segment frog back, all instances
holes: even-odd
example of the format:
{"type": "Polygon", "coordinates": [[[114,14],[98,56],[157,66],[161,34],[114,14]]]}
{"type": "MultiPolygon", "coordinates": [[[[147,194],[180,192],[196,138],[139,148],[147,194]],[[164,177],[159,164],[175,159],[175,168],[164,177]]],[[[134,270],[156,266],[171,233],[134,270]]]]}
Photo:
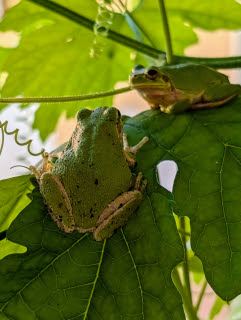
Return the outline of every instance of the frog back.
{"type": "Polygon", "coordinates": [[[65,150],[60,158],[56,163],[54,173],[59,177],[65,188],[70,199],[71,204],[76,225],[82,228],[89,228],[94,227],[100,215],[109,203],[121,194],[130,188],[131,177],[131,173],[123,151],[123,143],[119,135],[119,131],[122,127],[117,109],[113,108],[100,107],[93,111],[84,109],[79,112],[77,126],[65,150]]]}
{"type": "Polygon", "coordinates": [[[205,91],[209,87],[215,86],[221,84],[228,84],[230,83],[227,76],[213,69],[203,65],[197,64],[193,64],[183,64],[164,67],[160,68],[161,73],[168,76],[174,88],[184,92],[193,94],[194,93],[200,93],[205,91]]]}

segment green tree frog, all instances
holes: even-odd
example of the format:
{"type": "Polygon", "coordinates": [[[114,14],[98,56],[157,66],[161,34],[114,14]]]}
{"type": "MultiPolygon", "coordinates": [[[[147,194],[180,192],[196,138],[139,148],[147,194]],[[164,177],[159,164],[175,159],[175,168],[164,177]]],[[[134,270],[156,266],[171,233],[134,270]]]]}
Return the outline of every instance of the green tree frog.
{"type": "Polygon", "coordinates": [[[137,90],[144,99],[149,103],[152,108],[160,108],[161,111],[170,114],[176,114],[191,109],[210,108],[222,105],[241,93],[241,86],[237,84],[230,84],[229,80],[227,76],[215,70],[200,64],[182,64],[178,65],[158,67],[152,66],[145,68],[140,65],[134,67],[130,76],[129,81],[132,88],[137,90]]]}
{"type": "Polygon", "coordinates": [[[78,112],[76,127],[64,150],[53,165],[49,160],[49,154],[45,153],[41,171],[32,166],[30,168],[35,175],[39,183],[41,192],[51,217],[64,232],[69,233],[76,230],[81,233],[88,232],[93,232],[94,240],[99,241],[111,237],[116,230],[125,225],[128,219],[141,202],[146,184],[140,172],[134,180],[130,169],[135,163],[135,153],[149,140],[145,136],[135,147],[129,147],[127,137],[123,132],[123,127],[120,116],[120,112],[115,108],[100,107],[94,110],[83,109],[78,112]]]}

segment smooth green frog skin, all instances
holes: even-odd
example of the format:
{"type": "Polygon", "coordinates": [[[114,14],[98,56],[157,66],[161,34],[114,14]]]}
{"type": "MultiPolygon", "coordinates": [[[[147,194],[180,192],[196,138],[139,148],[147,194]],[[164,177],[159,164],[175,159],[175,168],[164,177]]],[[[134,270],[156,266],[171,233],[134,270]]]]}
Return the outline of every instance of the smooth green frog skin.
{"type": "Polygon", "coordinates": [[[149,139],[145,137],[136,147],[128,147],[126,137],[122,132],[123,127],[120,117],[120,112],[114,108],[101,107],[92,111],[87,109],[79,111],[77,117],[77,125],[65,149],[55,163],[51,170],[48,159],[49,155],[47,153],[43,162],[43,168],[41,172],[33,167],[30,168],[39,181],[40,189],[48,209],[53,219],[62,230],[68,233],[76,230],[80,232],[93,232],[95,240],[100,241],[113,235],[116,230],[124,225],[132,213],[136,210],[142,199],[142,193],[147,182],[142,180],[142,176],[139,172],[135,182],[129,166],[135,164],[134,153],[149,139]]]}
{"type": "Polygon", "coordinates": [[[156,67],[152,66],[145,68],[140,65],[135,66],[129,79],[130,85],[133,89],[136,89],[145,100],[149,103],[152,108],[160,108],[162,112],[170,114],[176,114],[191,109],[210,108],[222,105],[241,93],[241,86],[236,84],[230,84],[229,80],[227,76],[215,70],[200,64],[181,64],[172,66],[156,67]]]}

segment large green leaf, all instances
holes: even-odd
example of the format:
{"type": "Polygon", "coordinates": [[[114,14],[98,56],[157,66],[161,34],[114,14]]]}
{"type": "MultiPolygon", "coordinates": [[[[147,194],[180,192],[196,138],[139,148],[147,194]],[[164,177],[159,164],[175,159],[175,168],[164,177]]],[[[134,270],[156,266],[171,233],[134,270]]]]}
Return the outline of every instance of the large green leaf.
{"type": "Polygon", "coordinates": [[[2,259],[6,256],[15,253],[22,253],[26,252],[27,248],[18,244],[12,242],[6,239],[4,239],[0,241],[0,259],[2,259]]]}
{"type": "MultiPolygon", "coordinates": [[[[107,39],[105,53],[98,60],[90,58],[89,52],[93,44],[94,36],[92,32],[54,13],[26,1],[22,1],[19,5],[11,9],[1,24],[3,30],[8,29],[24,30],[20,44],[9,56],[1,70],[8,72],[8,77],[2,91],[2,96],[14,96],[18,95],[31,96],[57,96],[82,94],[110,90],[117,81],[127,79],[133,63],[129,58],[130,50],[124,49],[120,50],[107,39]],[[28,21],[26,25],[24,15],[28,21]]],[[[65,110],[68,117],[73,117],[82,106],[88,107],[94,107],[102,105],[111,105],[112,97],[109,97],[90,102],[59,104],[42,104],[36,115],[34,126],[40,129],[41,136],[44,140],[54,129],[61,113],[65,110]]],[[[85,2],[77,3],[72,1],[82,14],[86,14],[90,17],[96,16],[97,8],[95,1],[90,5],[85,2]]]]}
{"type": "Polygon", "coordinates": [[[24,175],[26,176],[21,176],[3,180],[0,181],[0,197],[1,201],[0,206],[0,231],[7,230],[10,224],[23,209],[30,203],[30,199],[27,195],[33,189],[32,184],[30,181],[30,175],[24,175]]]}
{"type": "Polygon", "coordinates": [[[12,241],[27,247],[28,251],[24,254],[10,255],[0,261],[0,311],[0,319],[10,319],[14,316],[15,320],[36,319],[105,319],[116,320],[120,319],[157,320],[171,319],[175,320],[184,319],[181,299],[171,280],[171,270],[182,260],[183,252],[170,207],[171,203],[170,194],[154,183],[155,173],[151,170],[146,173],[150,181],[147,192],[139,209],[136,213],[128,222],[125,228],[107,241],[98,242],[94,241],[92,235],[74,233],[68,235],[59,230],[46,211],[42,198],[37,190],[33,192],[34,198],[31,204],[22,211],[12,224],[8,232],[8,238],[12,241]]]}
{"type": "Polygon", "coordinates": [[[241,257],[241,227],[240,223],[241,211],[241,148],[240,130],[241,126],[241,97],[222,107],[213,109],[196,111],[174,116],[150,110],[126,121],[125,128],[131,138],[141,134],[149,136],[150,140],[146,149],[149,157],[139,158],[139,165],[146,168],[149,159],[156,161],[156,165],[160,160],[174,160],[178,166],[178,171],[174,186],[174,212],[180,215],[187,215],[191,222],[191,243],[193,251],[202,261],[206,278],[216,293],[224,300],[230,300],[241,293],[241,275],[240,271],[241,257]]]}
{"type": "Polygon", "coordinates": [[[240,14],[241,16],[241,5],[238,1],[232,0],[222,0],[221,2],[218,0],[214,0],[211,2],[207,0],[200,1],[194,0],[185,0],[181,1],[177,0],[166,0],[166,4],[169,11],[170,15],[177,15],[181,17],[183,21],[191,24],[192,26],[207,30],[226,29],[240,29],[241,27],[240,14]]]}

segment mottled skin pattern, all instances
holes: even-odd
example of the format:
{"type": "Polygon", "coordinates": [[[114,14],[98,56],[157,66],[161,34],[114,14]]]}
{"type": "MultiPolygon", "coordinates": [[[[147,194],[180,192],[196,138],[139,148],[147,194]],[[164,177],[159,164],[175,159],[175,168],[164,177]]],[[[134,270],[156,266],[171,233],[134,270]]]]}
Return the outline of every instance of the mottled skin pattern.
{"type": "Polygon", "coordinates": [[[80,232],[94,232],[95,239],[99,241],[112,235],[114,231],[125,224],[129,217],[136,209],[142,199],[142,192],[145,186],[141,186],[140,178],[134,187],[133,180],[128,161],[128,151],[124,150],[123,145],[123,138],[122,125],[119,111],[114,108],[101,107],[92,111],[87,109],[79,111],[77,117],[77,125],[65,149],[56,162],[50,173],[50,169],[45,169],[40,173],[35,169],[31,168],[38,178],[40,185],[40,190],[44,198],[51,215],[61,229],[68,233],[77,230],[80,232]],[[100,219],[102,212],[106,219],[100,219]]]}

